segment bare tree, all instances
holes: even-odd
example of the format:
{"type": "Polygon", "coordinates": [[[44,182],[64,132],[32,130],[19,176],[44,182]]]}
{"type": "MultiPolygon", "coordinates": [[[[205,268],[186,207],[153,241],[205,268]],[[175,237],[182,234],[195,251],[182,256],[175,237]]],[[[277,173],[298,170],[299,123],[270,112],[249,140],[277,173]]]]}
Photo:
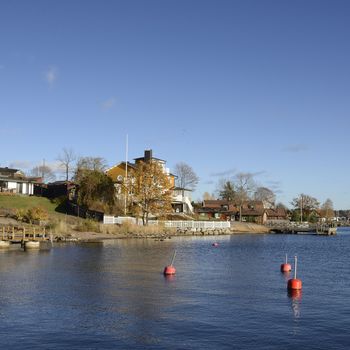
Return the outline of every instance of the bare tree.
{"type": "Polygon", "coordinates": [[[75,181],[79,182],[81,177],[83,176],[86,171],[93,171],[104,172],[107,167],[107,164],[105,159],[101,157],[80,157],[77,162],[74,177],[75,181]]]}
{"type": "Polygon", "coordinates": [[[62,154],[59,155],[57,159],[60,163],[60,164],[65,170],[66,177],[66,181],[68,181],[69,177],[69,173],[71,172],[71,166],[72,164],[76,159],[77,158],[74,152],[71,148],[67,149],[68,148],[63,148],[62,154]]]}
{"type": "Polygon", "coordinates": [[[194,190],[197,184],[198,184],[199,179],[198,177],[192,168],[192,167],[187,164],[183,162],[180,162],[175,165],[174,171],[177,176],[177,180],[176,180],[178,187],[182,188],[183,189],[187,188],[193,190],[194,190]]]}
{"type": "Polygon", "coordinates": [[[255,192],[254,195],[254,199],[258,201],[262,201],[264,204],[264,206],[268,206],[270,208],[274,207],[276,198],[276,196],[272,190],[268,188],[264,187],[258,187],[255,192]]]}
{"type": "Polygon", "coordinates": [[[234,178],[235,197],[235,201],[239,208],[239,213],[240,221],[242,221],[242,207],[244,203],[245,202],[250,199],[253,191],[255,190],[256,186],[253,176],[253,174],[240,172],[241,173],[236,174],[234,178]]]}
{"type": "Polygon", "coordinates": [[[31,171],[31,174],[32,176],[41,177],[43,182],[51,182],[55,180],[56,178],[56,177],[53,171],[49,166],[45,165],[35,166],[31,171]]]}
{"type": "Polygon", "coordinates": [[[331,199],[327,198],[325,202],[322,204],[321,209],[321,214],[327,221],[334,217],[334,210],[333,203],[331,199]]]}

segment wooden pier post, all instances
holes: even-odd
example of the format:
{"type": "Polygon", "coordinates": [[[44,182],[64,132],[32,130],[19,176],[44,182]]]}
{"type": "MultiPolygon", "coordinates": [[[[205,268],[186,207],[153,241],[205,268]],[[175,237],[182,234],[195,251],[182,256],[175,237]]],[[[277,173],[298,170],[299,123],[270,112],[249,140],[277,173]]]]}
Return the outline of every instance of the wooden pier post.
{"type": "Polygon", "coordinates": [[[35,227],[33,227],[33,240],[35,240],[36,236],[35,227]]]}
{"type": "Polygon", "coordinates": [[[3,226],[2,229],[2,238],[4,241],[5,235],[5,226],[3,226]]]}
{"type": "Polygon", "coordinates": [[[23,237],[22,238],[24,242],[25,239],[25,227],[23,227],[23,237]]]}
{"type": "Polygon", "coordinates": [[[15,229],[13,225],[12,227],[12,240],[16,239],[15,238],[15,229]]]}

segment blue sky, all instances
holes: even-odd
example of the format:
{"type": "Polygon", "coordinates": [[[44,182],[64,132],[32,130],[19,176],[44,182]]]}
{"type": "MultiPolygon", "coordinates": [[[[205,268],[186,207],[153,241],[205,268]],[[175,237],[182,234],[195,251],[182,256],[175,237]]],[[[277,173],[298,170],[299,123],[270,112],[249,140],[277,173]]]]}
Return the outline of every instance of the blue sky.
{"type": "Polygon", "coordinates": [[[219,179],[240,171],[254,173],[256,182],[278,191],[278,199],[288,205],[292,198],[302,192],[317,197],[321,202],[330,197],[337,209],[350,208],[348,153],[349,149],[350,73],[350,2],[345,0],[248,1],[201,0],[55,1],[2,1],[0,8],[0,130],[1,166],[17,166],[27,170],[44,160],[53,164],[63,147],[73,148],[78,155],[104,157],[110,165],[125,158],[125,136],[129,135],[129,158],[141,156],[145,148],[152,148],[155,156],[166,160],[171,170],[177,162],[183,161],[191,165],[201,179],[193,199],[200,198],[204,191],[213,192],[219,179]]]}

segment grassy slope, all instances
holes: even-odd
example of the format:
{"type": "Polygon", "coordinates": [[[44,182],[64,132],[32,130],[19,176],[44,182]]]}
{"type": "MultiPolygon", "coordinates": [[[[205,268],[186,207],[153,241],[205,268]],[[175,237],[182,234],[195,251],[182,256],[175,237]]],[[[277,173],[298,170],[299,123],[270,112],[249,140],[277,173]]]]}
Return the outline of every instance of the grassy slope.
{"type": "Polygon", "coordinates": [[[53,214],[57,215],[58,213],[54,211],[58,204],[52,202],[46,198],[42,197],[16,196],[0,196],[0,208],[11,209],[28,209],[34,207],[40,207],[46,210],[49,214],[53,214]]]}

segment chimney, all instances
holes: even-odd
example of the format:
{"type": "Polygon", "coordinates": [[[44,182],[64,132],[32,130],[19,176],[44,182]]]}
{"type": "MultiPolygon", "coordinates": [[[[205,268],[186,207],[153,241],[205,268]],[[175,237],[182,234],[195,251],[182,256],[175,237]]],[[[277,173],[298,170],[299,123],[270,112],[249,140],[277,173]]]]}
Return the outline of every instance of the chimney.
{"type": "Polygon", "coordinates": [[[152,158],[152,151],[151,149],[149,150],[145,150],[144,153],[144,160],[145,162],[149,162],[152,158]]]}

